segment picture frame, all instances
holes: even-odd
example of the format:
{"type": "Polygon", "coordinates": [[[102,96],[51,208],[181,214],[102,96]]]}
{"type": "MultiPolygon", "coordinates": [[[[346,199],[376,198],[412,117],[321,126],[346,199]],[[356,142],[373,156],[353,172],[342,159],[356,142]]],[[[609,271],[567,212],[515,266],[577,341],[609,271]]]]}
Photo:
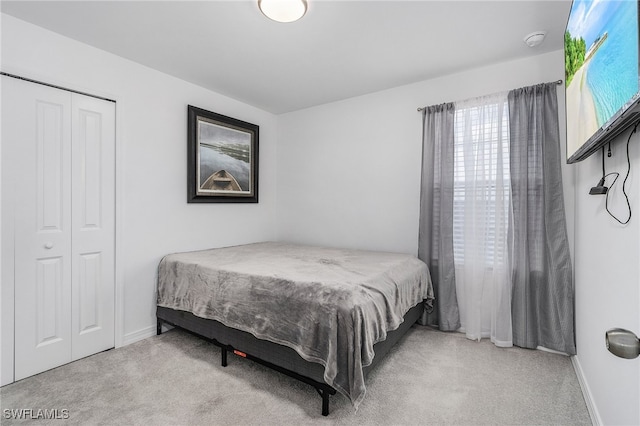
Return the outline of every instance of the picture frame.
{"type": "Polygon", "coordinates": [[[187,174],[188,203],[258,203],[258,180],[259,126],[257,125],[188,105],[188,124],[187,151],[188,155],[187,174]]]}

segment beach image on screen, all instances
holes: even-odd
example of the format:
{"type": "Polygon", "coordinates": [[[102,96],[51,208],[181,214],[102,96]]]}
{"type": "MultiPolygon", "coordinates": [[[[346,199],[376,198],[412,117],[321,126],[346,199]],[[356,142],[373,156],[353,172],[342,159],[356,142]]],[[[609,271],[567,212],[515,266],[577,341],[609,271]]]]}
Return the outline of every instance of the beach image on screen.
{"type": "Polygon", "coordinates": [[[575,0],[572,6],[565,36],[565,60],[567,127],[567,155],[571,156],[601,127],[611,119],[639,91],[638,78],[638,13],[636,1],[613,1],[575,0]]]}

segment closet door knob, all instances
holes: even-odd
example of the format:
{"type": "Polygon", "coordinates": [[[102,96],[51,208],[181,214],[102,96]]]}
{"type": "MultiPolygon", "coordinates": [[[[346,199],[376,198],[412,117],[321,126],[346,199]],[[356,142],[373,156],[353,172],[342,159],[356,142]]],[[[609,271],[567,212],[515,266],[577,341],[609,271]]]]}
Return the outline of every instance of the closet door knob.
{"type": "Polygon", "coordinates": [[[49,242],[48,242],[44,244],[44,248],[49,249],[53,248],[53,243],[49,242]]]}

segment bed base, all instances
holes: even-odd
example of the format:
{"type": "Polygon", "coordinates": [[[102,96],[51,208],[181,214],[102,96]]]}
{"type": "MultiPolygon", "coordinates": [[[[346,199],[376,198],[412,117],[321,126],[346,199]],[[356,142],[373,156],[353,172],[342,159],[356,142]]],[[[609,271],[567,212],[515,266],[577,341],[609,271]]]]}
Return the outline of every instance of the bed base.
{"type": "MultiPolygon", "coordinates": [[[[322,399],[322,416],[329,416],[329,397],[336,394],[336,390],[324,382],[323,377],[324,369],[322,365],[304,360],[291,348],[256,338],[251,334],[225,326],[217,321],[197,317],[189,312],[170,309],[158,306],[157,311],[157,335],[162,334],[162,325],[166,324],[177,327],[212,343],[221,349],[221,365],[226,368],[228,361],[228,354],[231,353],[258,363],[314,387],[322,399]]],[[[384,356],[391,348],[421,316],[424,304],[420,303],[405,314],[405,320],[398,329],[387,333],[387,339],[374,345],[376,355],[371,365],[364,368],[365,376],[384,356]]]]}
{"type": "Polygon", "coordinates": [[[321,383],[315,380],[269,362],[248,353],[237,350],[233,346],[223,344],[215,339],[206,337],[164,319],[157,318],[157,335],[162,334],[162,323],[167,324],[182,329],[219,347],[221,351],[221,366],[225,368],[228,364],[228,352],[232,353],[240,357],[245,358],[279,372],[314,387],[322,399],[322,416],[329,416],[329,397],[336,394],[336,390],[325,383],[321,383]]]}

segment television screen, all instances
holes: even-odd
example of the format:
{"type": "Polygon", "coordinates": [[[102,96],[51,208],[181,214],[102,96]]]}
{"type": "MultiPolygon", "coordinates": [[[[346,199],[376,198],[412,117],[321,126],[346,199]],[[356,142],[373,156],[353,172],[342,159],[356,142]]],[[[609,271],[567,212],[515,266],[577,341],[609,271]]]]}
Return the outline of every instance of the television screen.
{"type": "Polygon", "coordinates": [[[621,116],[639,101],[639,61],[638,2],[626,0],[620,1],[574,0],[571,9],[565,34],[565,58],[567,137],[567,157],[569,163],[584,159],[612,138],[614,129],[630,123],[621,116]]]}

